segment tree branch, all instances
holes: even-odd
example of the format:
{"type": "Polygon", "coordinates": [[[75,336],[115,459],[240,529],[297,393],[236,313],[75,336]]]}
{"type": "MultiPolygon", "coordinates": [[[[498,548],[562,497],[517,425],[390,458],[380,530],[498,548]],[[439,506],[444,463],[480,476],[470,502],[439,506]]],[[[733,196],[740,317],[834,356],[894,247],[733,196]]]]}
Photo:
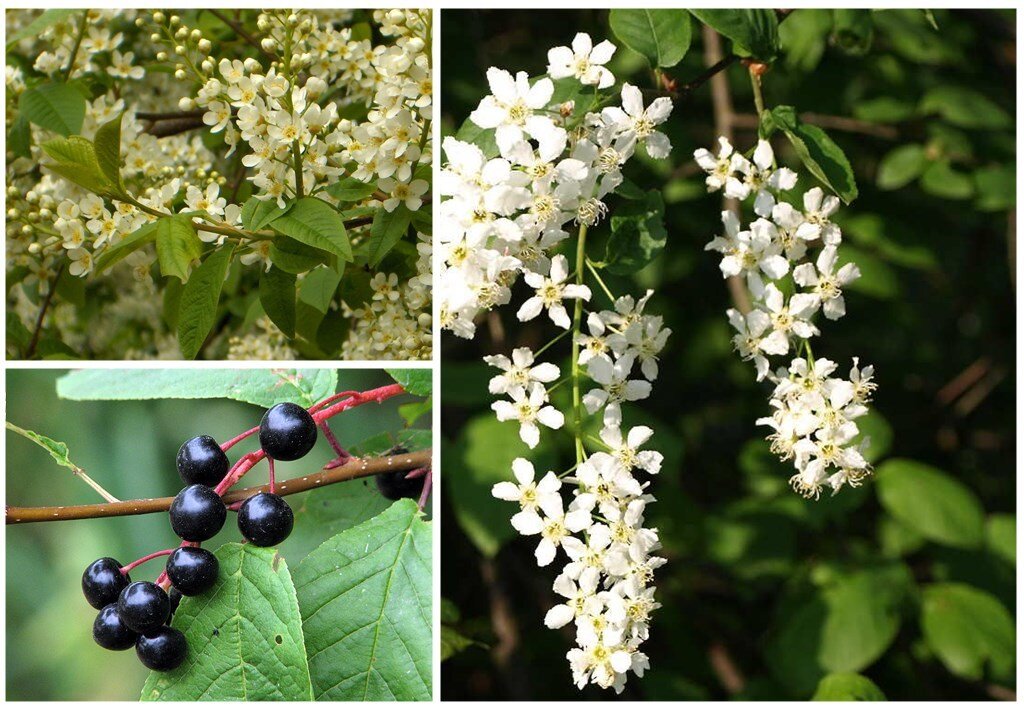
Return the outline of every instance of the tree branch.
{"type": "MultiPolygon", "coordinates": [[[[732,128],[735,115],[731,99],[727,76],[719,71],[709,75],[711,90],[714,121],[716,134],[732,142],[733,136],[732,128]]],[[[704,43],[704,59],[711,69],[722,64],[722,44],[719,34],[705,24],[702,28],[704,43]]],[[[727,278],[726,282],[734,304],[739,311],[744,314],[748,313],[752,307],[749,294],[742,279],[734,275],[727,278]]],[[[723,198],[723,209],[735,211],[739,210],[739,201],[729,198],[723,198]]]]}
{"type": "Polygon", "coordinates": [[[51,304],[59,282],[65,270],[66,263],[61,263],[52,281],[40,307],[31,338],[25,352],[25,359],[31,358],[34,354],[39,341],[45,316],[51,304]]]}
{"type": "Polygon", "coordinates": [[[208,11],[223,22],[245,41],[256,49],[266,57],[272,61],[277,61],[279,58],[276,53],[265,50],[260,42],[245,30],[240,23],[232,20],[223,13],[216,9],[208,8],[208,11]]]}
{"type": "MultiPolygon", "coordinates": [[[[322,470],[313,474],[277,482],[276,493],[283,496],[299,493],[340,482],[367,477],[386,472],[404,471],[431,466],[431,451],[426,449],[410,453],[367,458],[355,458],[338,467],[322,470]]],[[[169,509],[174,497],[155,498],[123,501],[112,503],[71,506],[32,507],[6,506],[6,525],[37,522],[101,518],[161,512],[169,509]]],[[[270,491],[268,485],[244,488],[227,492],[223,498],[226,504],[242,501],[257,493],[270,491]]]]}
{"type": "MultiPolygon", "coordinates": [[[[890,140],[898,139],[898,131],[894,126],[883,124],[877,124],[843,116],[821,114],[810,112],[805,112],[798,115],[802,122],[845,132],[869,135],[890,140]]],[[[749,129],[757,129],[760,123],[758,117],[752,114],[734,114],[732,124],[735,128],[749,129]]]]}

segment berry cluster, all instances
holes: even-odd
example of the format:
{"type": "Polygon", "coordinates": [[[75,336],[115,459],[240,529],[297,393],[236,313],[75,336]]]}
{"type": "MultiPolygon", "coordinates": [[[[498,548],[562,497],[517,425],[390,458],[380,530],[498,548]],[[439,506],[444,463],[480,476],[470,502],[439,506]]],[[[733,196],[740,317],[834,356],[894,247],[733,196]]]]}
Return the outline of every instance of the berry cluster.
{"type": "MultiPolygon", "coordinates": [[[[210,435],[201,435],[184,442],[177,455],[177,470],[185,486],[175,497],[169,509],[171,529],[183,540],[179,548],[154,553],[126,566],[107,556],[90,563],[83,575],[82,586],[87,602],[99,611],[93,626],[93,639],[105,649],[124,650],[134,646],[141,662],[151,670],[166,671],[179,667],[188,652],[185,636],[169,624],[182,596],[200,595],[214,587],[220,571],[217,556],[199,546],[220,532],[226,520],[228,508],[221,496],[237,479],[224,451],[237,440],[222,446],[210,435]],[[164,573],[154,582],[132,581],[128,572],[138,564],[167,554],[164,573]]],[[[310,412],[295,403],[281,403],[268,409],[258,429],[261,452],[269,461],[271,469],[270,493],[258,493],[244,500],[238,508],[237,525],[243,537],[255,546],[272,547],[284,541],[292,531],[294,519],[291,507],[274,491],[273,460],[294,461],[306,455],[316,443],[318,426],[310,412]]]]}

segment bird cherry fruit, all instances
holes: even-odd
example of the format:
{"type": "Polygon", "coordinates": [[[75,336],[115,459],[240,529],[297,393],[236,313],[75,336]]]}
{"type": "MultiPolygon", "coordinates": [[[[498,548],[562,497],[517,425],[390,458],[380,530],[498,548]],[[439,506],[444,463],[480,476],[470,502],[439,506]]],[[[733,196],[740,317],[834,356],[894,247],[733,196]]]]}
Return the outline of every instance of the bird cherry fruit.
{"type": "Polygon", "coordinates": [[[145,581],[139,581],[130,584],[122,591],[117,603],[117,612],[122,622],[130,629],[141,634],[154,632],[162,626],[167,621],[169,614],[169,599],[166,592],[162,588],[151,582],[145,581]]]}
{"type": "Polygon", "coordinates": [[[279,403],[268,410],[263,416],[259,430],[259,439],[261,447],[265,454],[272,459],[284,461],[293,461],[305,456],[313,447],[317,438],[317,426],[313,418],[307,410],[294,403],[279,403]]]}
{"type": "Polygon", "coordinates": [[[194,542],[205,541],[217,534],[223,526],[227,514],[226,507],[218,494],[211,488],[202,484],[193,484],[181,490],[172,503],[169,511],[172,530],[183,540],[194,542]]]}
{"type": "Polygon", "coordinates": [[[281,496],[268,493],[258,493],[245,500],[238,512],[238,527],[244,537],[256,546],[264,547],[273,546],[285,540],[292,531],[294,518],[291,508],[281,496]]]}
{"type": "Polygon", "coordinates": [[[176,462],[178,472],[185,485],[200,484],[213,488],[226,476],[230,466],[227,456],[216,441],[210,435],[200,435],[186,441],[178,451],[176,462]]]}
{"type": "Polygon", "coordinates": [[[130,577],[126,574],[121,572],[121,565],[116,559],[105,557],[97,560],[90,564],[83,573],[82,582],[82,587],[85,598],[91,606],[97,609],[102,609],[112,603],[116,603],[121,592],[130,582],[130,577]]]}
{"type": "Polygon", "coordinates": [[[175,590],[179,591],[181,595],[191,596],[200,594],[211,588],[217,580],[219,569],[219,564],[217,558],[211,551],[196,547],[182,546],[174,551],[169,557],[166,566],[166,572],[175,590]]]}

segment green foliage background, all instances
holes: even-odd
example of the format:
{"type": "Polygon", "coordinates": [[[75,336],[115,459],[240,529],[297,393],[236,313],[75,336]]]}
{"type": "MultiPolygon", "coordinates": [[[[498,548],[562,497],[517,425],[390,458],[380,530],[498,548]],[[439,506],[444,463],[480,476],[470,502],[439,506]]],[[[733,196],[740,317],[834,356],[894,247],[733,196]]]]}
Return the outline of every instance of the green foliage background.
{"type": "MultiPolygon", "coordinates": [[[[15,525],[6,527],[6,699],[11,700],[137,700],[149,672],[138,661],[133,651],[113,652],[97,647],[90,636],[95,612],[82,597],[80,581],[85,565],[102,556],[112,556],[124,564],[177,542],[165,514],[15,525]]],[[[225,439],[258,424],[264,408],[228,400],[167,400],[108,402],[58,400],[54,383],[65,371],[47,370],[7,370],[7,420],[68,444],[71,460],[119,499],[172,495],[182,488],[174,463],[179,444],[199,432],[225,439]]],[[[6,442],[6,502],[11,505],[33,506],[96,503],[97,495],[33,443],[8,430],[6,442]]],[[[386,508],[387,502],[373,490],[381,505],[351,512],[351,520],[325,514],[310,517],[303,504],[313,492],[288,497],[297,519],[292,536],[279,547],[293,574],[303,556],[332,535],[386,508]]],[[[396,406],[414,400],[404,395],[380,407],[369,406],[333,419],[331,427],[344,447],[352,447],[384,432],[399,438],[405,424],[396,406]]],[[[307,474],[334,456],[323,437],[303,461],[275,463],[279,479],[307,474]]],[[[356,370],[339,373],[338,389],[364,390],[394,382],[384,371],[356,370]]],[[[210,550],[241,539],[231,514],[222,532],[208,543],[210,550]]],[[[154,579],[160,570],[160,561],[151,561],[132,572],[133,580],[154,579]]],[[[375,487],[368,478],[316,490],[375,487]]],[[[266,482],[266,465],[251,471],[252,484],[266,482]]],[[[237,451],[250,451],[243,442],[237,451]]]]}
{"type": "MultiPolygon", "coordinates": [[[[1015,56],[1013,11],[840,11],[797,9],[780,25],[780,54],[764,78],[765,104],[860,122],[857,133],[824,126],[853,165],[861,196],[837,215],[845,237],[841,253],[860,264],[864,277],[847,289],[848,316],[824,327],[814,349],[843,365],[855,354],[878,369],[877,413],[867,421],[879,474],[860,488],[816,501],[803,501],[786,486],[790,470],[769,454],[756,418],[768,413],[767,390],[731,350],[725,311],[731,304],[715,258],[702,247],[719,230],[720,194],[708,196],[691,152],[715,142],[709,86],[678,102],[666,128],[675,148],[666,163],[635,159],[626,174],[644,189],[660,188],[666,205],[667,246],[652,265],[609,284],[614,292],[657,290],[648,308],[674,329],[651,398],[632,408],[636,420],[652,425],[667,463],[651,487],[659,501],[648,510],[663,539],[669,563],[657,576],[660,602],[646,647],[653,667],[642,680],[631,679],[621,699],[784,699],[841,698],[949,699],[1005,698],[1015,687],[1015,291],[1015,56]]],[[[508,308],[497,312],[507,338],[494,341],[495,328],[481,328],[476,342],[445,337],[442,403],[444,443],[442,589],[447,659],[441,667],[445,699],[565,699],[613,697],[594,689],[576,692],[564,656],[572,631],[543,628],[543,613],[555,602],[550,571],[535,568],[531,539],[517,538],[508,521],[513,507],[489,497],[490,488],[527,449],[490,411],[484,354],[543,344],[551,334],[540,320],[520,325],[508,308]]],[[[544,72],[548,47],[568,44],[577,30],[613,40],[606,10],[445,11],[442,18],[444,132],[453,133],[486,92],[484,72],[491,65],[536,76],[544,72]]],[[[618,45],[611,68],[616,76],[646,88],[655,86],[644,59],[618,45]]],[[[530,455],[540,472],[566,466],[571,438],[547,435],[530,455]]],[[[685,84],[705,69],[700,25],[693,19],[693,45],[668,75],[685,84]]],[[[755,117],[746,69],[736,63],[727,72],[735,111],[755,117]]],[[[774,142],[780,161],[809,177],[780,134],[774,142]]],[[[741,151],[754,146],[756,120],[736,134],[741,151]]]]}

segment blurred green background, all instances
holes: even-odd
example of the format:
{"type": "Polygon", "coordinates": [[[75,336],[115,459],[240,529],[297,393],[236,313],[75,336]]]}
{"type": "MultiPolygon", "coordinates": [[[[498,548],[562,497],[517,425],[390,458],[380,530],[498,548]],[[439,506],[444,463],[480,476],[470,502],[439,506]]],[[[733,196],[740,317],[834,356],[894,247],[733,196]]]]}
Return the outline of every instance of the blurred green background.
{"type": "MultiPolygon", "coordinates": [[[[124,564],[177,543],[165,513],[112,518],[12,525],[6,527],[6,700],[137,700],[148,671],[139,663],[133,650],[114,652],[99,648],[91,639],[91,628],[96,611],[87,604],[81,592],[81,574],[89,562],[108,555],[124,564]]],[[[173,495],[183,487],[175,469],[176,452],[184,440],[204,432],[222,441],[258,424],[263,408],[227,400],[178,400],[115,402],[76,402],[57,399],[54,383],[66,370],[7,370],[7,417],[10,422],[68,444],[71,459],[118,499],[173,495]]],[[[59,467],[42,448],[12,432],[6,431],[6,501],[8,505],[33,506],[96,503],[99,496],[66,469],[59,467]]],[[[349,449],[385,431],[400,441],[404,423],[396,408],[415,399],[403,396],[378,405],[369,405],[332,419],[332,428],[342,445],[349,449]]],[[[294,532],[279,548],[291,566],[333,533],[302,513],[310,492],[287,497],[297,516],[294,532]]],[[[312,452],[301,461],[276,463],[278,478],[306,475],[335,455],[321,436],[312,452]]],[[[341,370],[337,390],[365,390],[394,382],[385,372],[374,370],[341,370]]],[[[222,532],[208,543],[210,548],[241,539],[231,514],[222,532]]],[[[161,560],[153,560],[132,571],[132,580],[155,579],[161,570],[161,560]]],[[[246,486],[266,483],[266,466],[261,464],[245,477],[246,486]]],[[[328,486],[334,492],[344,487],[369,487],[380,501],[371,478],[328,486]]],[[[253,448],[247,439],[228,453],[231,460],[253,448]]]]}
{"type": "MultiPolygon", "coordinates": [[[[677,103],[665,128],[675,147],[668,161],[655,163],[638,153],[625,174],[644,189],[663,187],[669,243],[658,259],[633,277],[608,277],[614,293],[657,290],[646,311],[662,314],[673,330],[651,398],[631,408],[634,420],[653,425],[667,465],[653,481],[649,520],[661,533],[669,563],[656,577],[660,602],[645,650],[653,667],[642,680],[631,678],[621,699],[808,699],[827,672],[860,672],[892,699],[1003,699],[1015,696],[1015,170],[1015,11],[892,10],[843,17],[829,10],[797,9],[781,24],[782,54],[763,79],[766,106],[793,105],[840,144],[855,169],[861,197],[837,215],[844,234],[842,258],[857,261],[864,276],[847,289],[847,317],[824,325],[814,351],[847,367],[853,355],[877,367],[876,413],[864,421],[879,474],[860,488],[806,502],[788,489],[789,466],[771,456],[754,419],[767,414],[769,390],[732,351],[725,311],[731,304],[715,258],[702,248],[720,228],[721,194],[708,195],[691,153],[716,141],[708,85],[677,103]]],[[[556,600],[550,586],[555,570],[535,568],[532,539],[518,538],[507,521],[514,508],[489,496],[491,484],[509,476],[511,459],[527,453],[512,427],[494,421],[482,356],[524,345],[538,348],[554,333],[543,319],[520,325],[508,306],[471,342],[445,335],[443,354],[444,450],[442,580],[450,658],[441,666],[444,699],[591,699],[615,697],[592,687],[576,692],[565,659],[572,630],[547,631],[541,619],[556,600]]],[[[548,47],[569,44],[577,30],[613,40],[606,10],[452,11],[442,14],[443,131],[452,134],[487,92],[484,74],[489,66],[544,73],[548,47]]],[[[726,72],[735,109],[748,120],[736,129],[736,145],[746,151],[756,140],[752,94],[746,70],[737,63],[726,72]]],[[[531,456],[540,472],[569,466],[571,437],[547,434],[531,456]]],[[[653,78],[643,59],[621,46],[610,66],[617,78],[653,89],[653,78]]],[[[693,46],[669,76],[685,84],[705,69],[701,31],[694,21],[693,46]]],[[[774,142],[780,161],[801,172],[801,190],[811,187],[807,173],[781,136],[774,142]]],[[[608,224],[591,232],[598,255],[608,224]]],[[[550,352],[567,373],[567,347],[550,352]]]]}

